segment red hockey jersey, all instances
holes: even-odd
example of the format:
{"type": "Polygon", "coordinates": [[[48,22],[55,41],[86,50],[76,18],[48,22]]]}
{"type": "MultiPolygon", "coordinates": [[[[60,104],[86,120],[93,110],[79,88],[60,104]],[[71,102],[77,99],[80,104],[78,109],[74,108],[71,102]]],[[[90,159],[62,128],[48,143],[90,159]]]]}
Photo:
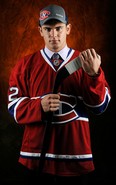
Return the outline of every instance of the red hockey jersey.
{"type": "MultiPolygon", "coordinates": [[[[43,171],[46,173],[68,176],[80,175],[94,170],[94,166],[91,145],[89,123],[88,110],[92,111],[95,114],[99,114],[103,113],[106,109],[109,103],[110,99],[110,90],[103,71],[100,67],[100,72],[99,76],[95,77],[90,77],[81,68],[75,72],[71,75],[67,77],[63,82],[62,80],[58,91],[61,96],[61,103],[60,110],[55,112],[53,117],[52,128],[49,144],[45,157],[45,163],[43,171]]],[[[54,83],[57,72],[49,59],[45,54],[43,49],[38,51],[33,54],[26,56],[22,59],[18,61],[12,72],[10,76],[8,94],[8,108],[9,112],[14,118],[17,123],[21,125],[25,125],[25,128],[20,153],[19,162],[21,163],[30,169],[34,169],[38,168],[44,134],[45,128],[45,121],[46,115],[43,111],[41,105],[41,99],[49,93],[51,93],[53,88],[54,83]]],[[[62,63],[58,70],[59,70],[67,63],[79,55],[79,52],[72,49],[69,55],[66,60],[62,63]]]]}

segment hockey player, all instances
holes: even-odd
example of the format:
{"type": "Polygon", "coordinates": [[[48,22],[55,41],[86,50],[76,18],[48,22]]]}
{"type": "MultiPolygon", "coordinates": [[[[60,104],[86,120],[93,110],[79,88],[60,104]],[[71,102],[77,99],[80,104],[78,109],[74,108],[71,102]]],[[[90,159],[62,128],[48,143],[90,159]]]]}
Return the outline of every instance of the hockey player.
{"type": "Polygon", "coordinates": [[[106,109],[110,101],[110,89],[105,77],[103,70],[101,67],[101,58],[93,48],[88,49],[81,52],[70,48],[67,43],[67,37],[70,33],[71,29],[71,25],[68,21],[68,18],[63,8],[57,5],[50,5],[40,10],[39,27],[40,35],[42,36],[46,46],[39,51],[20,59],[12,70],[9,81],[8,98],[8,109],[11,116],[13,116],[17,124],[25,127],[20,153],[19,162],[29,174],[28,178],[30,182],[31,174],[33,183],[35,179],[39,181],[38,172],[39,164],[42,150],[47,118],[47,113],[52,112],[53,114],[53,118],[51,122],[49,141],[45,155],[44,164],[42,174],[42,182],[47,182],[53,184],[67,183],[72,184],[87,184],[86,180],[84,181],[85,177],[93,171],[94,171],[93,154],[92,155],[90,132],[88,110],[98,115],[102,114],[106,109]],[[61,80],[57,93],[53,94],[53,89],[56,76],[58,73],[65,65],[78,56],[79,56],[82,67],[63,80],[61,80]],[[52,57],[55,52],[60,56],[52,57]]]}

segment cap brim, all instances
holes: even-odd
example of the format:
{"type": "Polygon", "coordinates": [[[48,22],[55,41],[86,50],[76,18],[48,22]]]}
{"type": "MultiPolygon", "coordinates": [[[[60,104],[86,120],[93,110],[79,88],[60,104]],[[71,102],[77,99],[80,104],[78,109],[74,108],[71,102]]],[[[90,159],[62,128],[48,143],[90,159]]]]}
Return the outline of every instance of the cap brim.
{"type": "Polygon", "coordinates": [[[47,24],[48,21],[51,20],[57,20],[65,24],[68,23],[64,20],[63,22],[63,20],[59,18],[49,17],[50,18],[45,19],[47,20],[41,21],[40,22],[41,27],[42,25],[47,24]]]}

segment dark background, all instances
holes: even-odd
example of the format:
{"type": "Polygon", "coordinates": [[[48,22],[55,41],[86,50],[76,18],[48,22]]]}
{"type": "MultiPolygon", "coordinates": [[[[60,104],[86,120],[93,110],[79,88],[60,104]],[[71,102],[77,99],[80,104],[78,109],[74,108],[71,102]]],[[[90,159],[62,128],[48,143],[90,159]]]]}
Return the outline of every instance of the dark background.
{"type": "Polygon", "coordinates": [[[18,160],[19,154],[23,131],[23,128],[16,124],[13,119],[9,116],[7,108],[7,93],[9,76],[12,69],[18,59],[43,47],[43,41],[38,32],[38,24],[39,10],[51,3],[55,3],[64,7],[72,24],[72,30],[68,40],[69,46],[81,51],[90,48],[95,48],[95,49],[102,59],[102,66],[106,75],[106,78],[110,86],[112,98],[108,108],[104,114],[97,116],[90,115],[91,125],[90,125],[95,167],[96,167],[95,180],[95,184],[100,184],[104,185],[109,184],[111,185],[116,183],[115,179],[116,173],[116,154],[115,150],[116,144],[116,139],[115,102],[115,88],[114,90],[115,69],[114,65],[115,59],[114,55],[115,51],[115,32],[114,28],[115,24],[114,20],[115,14],[114,2],[110,0],[68,0],[60,1],[32,0],[0,0],[0,177],[4,182],[20,184],[22,176],[20,168],[18,166],[18,160]]]}

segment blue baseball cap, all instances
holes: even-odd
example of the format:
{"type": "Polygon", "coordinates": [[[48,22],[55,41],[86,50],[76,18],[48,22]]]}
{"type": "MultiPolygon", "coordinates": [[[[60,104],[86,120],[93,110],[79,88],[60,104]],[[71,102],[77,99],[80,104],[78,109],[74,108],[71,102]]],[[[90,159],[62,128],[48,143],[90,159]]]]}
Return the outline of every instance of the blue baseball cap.
{"type": "Polygon", "coordinates": [[[55,19],[65,24],[67,24],[68,20],[64,9],[60,6],[52,4],[42,9],[40,12],[39,22],[40,26],[44,25],[46,22],[52,19],[55,19]]]}

